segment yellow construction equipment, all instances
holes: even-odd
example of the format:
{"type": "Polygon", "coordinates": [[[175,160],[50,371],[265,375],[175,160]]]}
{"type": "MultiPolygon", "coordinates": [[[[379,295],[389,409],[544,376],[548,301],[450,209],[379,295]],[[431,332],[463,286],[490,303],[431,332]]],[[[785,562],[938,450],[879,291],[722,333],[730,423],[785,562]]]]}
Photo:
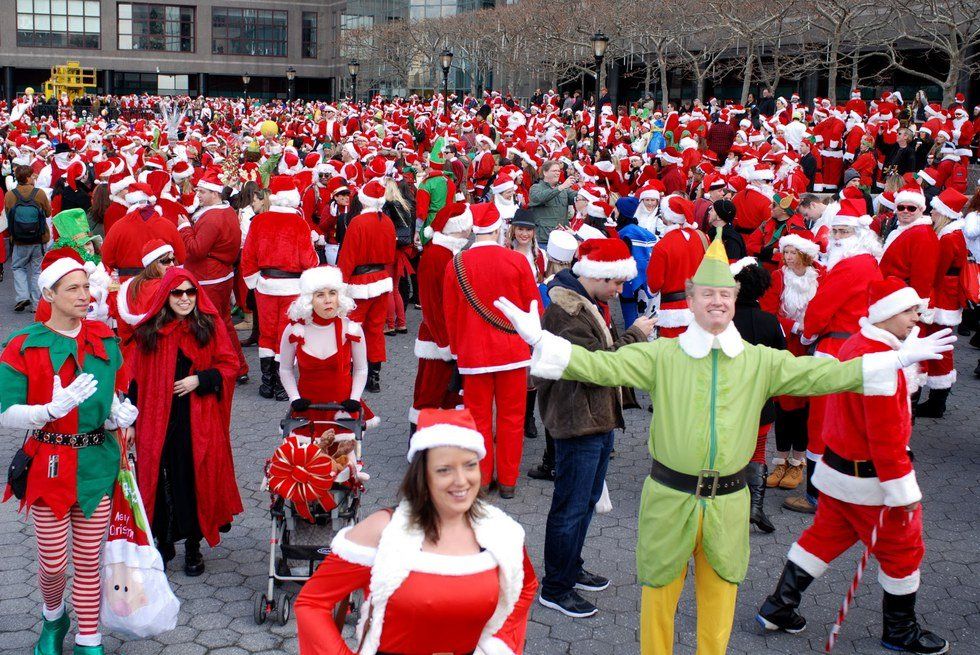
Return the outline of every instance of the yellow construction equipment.
{"type": "Polygon", "coordinates": [[[97,87],[96,76],[96,70],[92,68],[82,68],[78,61],[68,61],[65,65],[51,66],[51,78],[44,83],[44,95],[46,99],[54,98],[59,99],[63,93],[67,93],[69,99],[73,101],[86,95],[88,88],[93,90],[97,87]]]}

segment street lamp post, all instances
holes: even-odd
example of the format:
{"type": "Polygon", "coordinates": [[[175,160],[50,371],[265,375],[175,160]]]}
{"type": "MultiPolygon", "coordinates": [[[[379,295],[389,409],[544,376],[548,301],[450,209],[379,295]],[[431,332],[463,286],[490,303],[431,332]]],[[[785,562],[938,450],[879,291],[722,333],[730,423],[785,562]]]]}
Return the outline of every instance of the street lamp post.
{"type": "Polygon", "coordinates": [[[440,61],[443,73],[444,109],[445,115],[448,119],[450,113],[448,91],[448,77],[454,54],[445,47],[440,56],[440,61]]]}
{"type": "Polygon", "coordinates": [[[601,87],[601,82],[602,62],[610,39],[601,32],[597,32],[591,39],[593,46],[596,65],[595,86],[595,105],[593,145],[593,159],[598,151],[599,139],[599,124],[600,108],[599,104],[601,87]]]}
{"type": "Polygon", "coordinates": [[[248,94],[248,88],[251,78],[250,73],[246,72],[242,75],[242,79],[244,90],[244,95],[247,100],[248,94]]]}
{"type": "Polygon", "coordinates": [[[359,62],[355,59],[351,59],[348,64],[348,71],[351,78],[352,86],[352,92],[351,97],[353,102],[356,102],[357,98],[357,78],[359,71],[359,62]]]}
{"type": "Polygon", "coordinates": [[[286,69],[287,85],[287,94],[289,102],[295,100],[295,86],[296,70],[291,66],[286,69]]]}

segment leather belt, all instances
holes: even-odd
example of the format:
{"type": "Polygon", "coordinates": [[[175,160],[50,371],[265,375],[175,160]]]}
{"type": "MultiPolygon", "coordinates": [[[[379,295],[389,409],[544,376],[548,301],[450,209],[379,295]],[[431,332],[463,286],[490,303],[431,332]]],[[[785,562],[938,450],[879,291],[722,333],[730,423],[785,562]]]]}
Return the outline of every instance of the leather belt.
{"type": "Polygon", "coordinates": [[[264,278],[275,279],[299,279],[301,276],[301,272],[295,272],[274,268],[260,268],[260,273],[264,278]]]}
{"type": "Polygon", "coordinates": [[[656,460],[652,460],[650,477],[661,484],[675,490],[691,494],[697,498],[712,499],[717,496],[735,493],[746,486],[746,469],[730,475],[721,476],[717,470],[703,469],[696,475],[687,474],[676,471],[664,465],[656,460]]]}
{"type": "Polygon", "coordinates": [[[676,302],[681,301],[686,299],[686,292],[681,291],[679,292],[674,292],[665,294],[661,294],[660,303],[672,302],[676,302]]]}
{"type": "Polygon", "coordinates": [[[82,448],[90,446],[97,446],[103,444],[105,440],[105,430],[101,428],[91,432],[79,434],[65,433],[57,433],[40,430],[35,430],[31,433],[32,438],[42,443],[53,445],[66,446],[73,448],[82,448]]]}
{"type": "Polygon", "coordinates": [[[822,459],[823,463],[835,470],[846,475],[859,478],[874,478],[878,477],[874,463],[869,460],[849,460],[844,458],[825,447],[822,459]]]}
{"type": "Polygon", "coordinates": [[[124,267],[120,267],[116,269],[117,274],[121,276],[135,276],[141,273],[145,269],[136,267],[132,268],[124,267]]]}
{"type": "Polygon", "coordinates": [[[386,267],[382,264],[363,264],[355,267],[350,275],[361,275],[383,271],[386,267]]]}

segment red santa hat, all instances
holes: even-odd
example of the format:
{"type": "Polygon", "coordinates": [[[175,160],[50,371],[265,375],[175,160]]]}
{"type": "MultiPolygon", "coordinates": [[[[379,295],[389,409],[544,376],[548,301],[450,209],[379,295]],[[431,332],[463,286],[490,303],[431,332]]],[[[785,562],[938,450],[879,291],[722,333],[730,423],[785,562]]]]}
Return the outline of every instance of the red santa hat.
{"type": "Polygon", "coordinates": [[[667,198],[666,202],[661,203],[661,212],[665,221],[670,224],[680,224],[693,223],[694,215],[694,210],[693,203],[688,199],[678,195],[672,195],[667,198]]]}
{"type": "Polygon", "coordinates": [[[104,160],[95,163],[93,167],[94,176],[98,180],[109,177],[112,172],[113,164],[110,160],[104,160]]]}
{"type": "Polygon", "coordinates": [[[831,227],[852,227],[854,228],[867,227],[871,224],[871,217],[866,214],[866,204],[863,199],[860,200],[848,198],[841,201],[840,206],[837,212],[829,221],[831,227]]]}
{"type": "Polygon", "coordinates": [[[704,193],[706,193],[712,190],[722,189],[726,187],[726,180],[721,174],[711,172],[705,175],[705,176],[702,182],[702,189],[704,193]]]}
{"type": "Polygon", "coordinates": [[[364,211],[373,212],[380,212],[385,202],[385,196],[386,190],[385,185],[376,179],[367,182],[358,192],[358,197],[364,211]]]}
{"type": "Polygon", "coordinates": [[[598,201],[589,204],[586,209],[586,215],[591,217],[604,219],[605,226],[615,226],[615,220],[610,223],[612,214],[613,208],[610,204],[604,201],[598,201]]]}
{"type": "Polygon", "coordinates": [[[946,188],[938,195],[932,198],[930,205],[932,209],[953,220],[959,219],[963,217],[963,209],[968,201],[967,196],[952,188],[946,188]]]}
{"type": "Polygon", "coordinates": [[[491,187],[491,189],[495,195],[499,195],[511,189],[516,189],[516,184],[513,178],[509,175],[503,174],[505,175],[498,175],[491,187]]]}
{"type": "Polygon", "coordinates": [[[300,277],[300,294],[311,295],[320,290],[325,289],[330,289],[342,292],[346,289],[346,285],[343,280],[341,269],[336,266],[330,265],[325,265],[309,269],[303,272],[300,277]]]}
{"type": "Polygon", "coordinates": [[[820,253],[820,246],[816,242],[811,232],[807,231],[801,231],[798,233],[791,233],[780,238],[778,242],[778,247],[781,253],[785,247],[790,246],[795,248],[800,252],[808,256],[812,259],[816,260],[820,253]]]}
{"type": "Polygon", "coordinates": [[[84,176],[85,170],[83,163],[79,160],[74,160],[68,167],[64,175],[68,185],[73,191],[77,190],[77,183],[80,178],[84,176]]]}
{"type": "Polygon", "coordinates": [[[860,90],[856,88],[854,89],[853,89],[850,95],[851,100],[852,99],[861,99],[862,95],[860,90]]]}
{"type": "Polygon", "coordinates": [[[492,139],[484,134],[477,134],[475,138],[475,142],[478,146],[480,144],[484,144],[492,148],[495,146],[495,145],[492,139]]]}
{"type": "Polygon", "coordinates": [[[481,459],[486,455],[483,436],[478,430],[469,409],[430,409],[426,408],[419,411],[416,431],[411,440],[407,458],[409,462],[413,461],[417,453],[436,447],[454,447],[472,451],[481,459]]]}
{"type": "Polygon", "coordinates": [[[128,185],[124,199],[127,205],[131,207],[144,204],[151,204],[155,202],[156,198],[150,186],[145,183],[134,182],[128,185]]]}
{"type": "Polygon", "coordinates": [[[924,194],[921,188],[916,184],[906,184],[895,194],[894,201],[896,206],[905,203],[911,203],[922,209],[926,208],[926,202],[924,194]]]}
{"type": "Polygon", "coordinates": [[[336,195],[344,191],[350,192],[350,188],[347,184],[346,180],[341,176],[337,175],[330,178],[326,186],[327,195],[332,199],[336,195]]]}
{"type": "Polygon", "coordinates": [[[197,188],[208,190],[221,194],[224,190],[224,185],[220,180],[216,171],[208,169],[198,181],[196,185],[197,188]]]}
{"type": "Polygon", "coordinates": [[[681,164],[683,160],[680,152],[674,146],[669,146],[657,154],[657,157],[663,161],[672,164],[681,164]]]}
{"type": "Polygon", "coordinates": [[[435,232],[446,233],[455,233],[470,229],[473,225],[473,215],[466,202],[456,202],[445,205],[436,215],[430,225],[424,228],[425,237],[431,239],[435,232]]]}
{"type": "Polygon", "coordinates": [[[388,162],[383,156],[375,156],[365,170],[365,174],[368,179],[373,179],[383,177],[388,173],[388,162]]]}
{"type": "Polygon", "coordinates": [[[662,183],[654,184],[654,181],[650,181],[640,189],[636,197],[641,201],[645,199],[650,198],[659,200],[663,195],[665,188],[662,183]]]}
{"type": "Polygon", "coordinates": [[[161,155],[153,155],[144,162],[144,167],[153,169],[158,170],[164,170],[166,167],[166,163],[164,159],[161,155]]]}
{"type": "Polygon", "coordinates": [[[895,192],[885,190],[878,198],[878,204],[894,212],[896,208],[896,196],[895,192]]]}
{"type": "Polygon", "coordinates": [[[473,217],[473,234],[489,234],[501,228],[503,224],[502,218],[498,209],[494,203],[478,203],[470,206],[470,211],[473,217]]]}
{"type": "Polygon", "coordinates": [[[41,264],[41,270],[38,276],[37,282],[39,290],[51,289],[61,278],[70,273],[78,270],[87,271],[84,262],[79,254],[72,248],[66,246],[50,250],[44,255],[41,264]]]}
{"type": "Polygon", "coordinates": [[[577,276],[595,279],[630,280],[637,276],[637,266],[626,244],[621,239],[593,238],[585,241],[579,246],[577,254],[578,261],[571,268],[577,276]]]}
{"type": "Polygon", "coordinates": [[[166,254],[174,254],[174,249],[170,244],[160,239],[150,239],[143,247],[141,255],[141,262],[144,268],[148,266],[153,262],[166,254]]]}
{"type": "Polygon", "coordinates": [[[868,321],[873,324],[882,322],[912,307],[918,306],[922,311],[926,309],[927,301],[920,298],[914,289],[906,285],[904,281],[894,276],[890,276],[880,280],[874,281],[869,284],[868,291],[869,300],[868,321]]]}
{"type": "Polygon", "coordinates": [[[954,99],[955,102],[961,104],[965,103],[965,96],[964,94],[960,92],[955,94],[954,99]]]}
{"type": "Polygon", "coordinates": [[[174,180],[179,182],[191,176],[194,172],[194,168],[187,161],[179,160],[174,165],[171,171],[171,174],[174,180]]]}
{"type": "Polygon", "coordinates": [[[109,186],[110,194],[114,195],[118,195],[124,192],[130,185],[136,181],[132,176],[122,172],[118,172],[110,176],[109,181],[109,186]]]}
{"type": "Polygon", "coordinates": [[[295,181],[292,176],[286,175],[276,175],[271,178],[268,189],[270,194],[270,205],[275,206],[297,208],[301,200],[295,181]]]}
{"type": "MultiPolygon", "coordinates": [[[[925,180],[929,184],[935,186],[939,174],[936,168],[928,167],[923,170],[917,173],[917,177],[922,180],[925,180]]],[[[923,202],[923,207],[925,206],[923,202]]]]}

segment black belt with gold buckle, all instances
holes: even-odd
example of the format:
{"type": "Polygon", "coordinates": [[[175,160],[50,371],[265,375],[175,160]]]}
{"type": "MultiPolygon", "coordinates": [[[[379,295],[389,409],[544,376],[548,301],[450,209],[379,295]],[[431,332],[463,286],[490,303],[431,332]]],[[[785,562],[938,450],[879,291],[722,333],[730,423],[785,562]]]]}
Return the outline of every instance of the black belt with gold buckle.
{"type": "Polygon", "coordinates": [[[656,460],[652,460],[650,477],[661,484],[676,490],[694,495],[697,498],[712,499],[718,496],[734,493],[740,490],[746,486],[746,468],[733,474],[722,476],[717,470],[709,469],[703,469],[696,475],[687,474],[676,471],[664,465],[656,460]]]}
{"type": "Polygon", "coordinates": [[[57,433],[40,430],[34,430],[31,435],[33,439],[45,444],[63,446],[74,448],[82,448],[90,446],[97,446],[103,444],[105,440],[105,430],[101,428],[91,432],[79,434],[63,433],[57,433]]]}
{"type": "Polygon", "coordinates": [[[849,460],[837,454],[828,448],[825,448],[822,458],[823,463],[835,470],[846,475],[859,478],[874,478],[878,477],[874,463],[869,460],[849,460]]]}

